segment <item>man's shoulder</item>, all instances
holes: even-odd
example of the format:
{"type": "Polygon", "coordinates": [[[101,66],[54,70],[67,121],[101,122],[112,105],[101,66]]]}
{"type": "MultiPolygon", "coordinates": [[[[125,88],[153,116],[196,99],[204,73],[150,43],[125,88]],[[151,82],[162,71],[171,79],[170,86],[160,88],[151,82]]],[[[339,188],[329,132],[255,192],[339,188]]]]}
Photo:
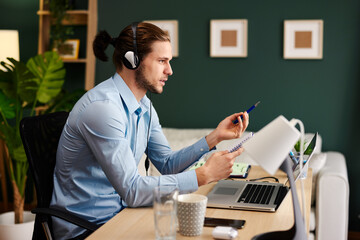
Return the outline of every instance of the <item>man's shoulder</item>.
{"type": "Polygon", "coordinates": [[[112,79],[111,78],[109,79],[104,81],[99,84],[92,89],[88,91],[86,95],[90,101],[109,100],[113,99],[114,98],[118,98],[119,94],[119,92],[114,83],[112,79]]]}
{"type": "Polygon", "coordinates": [[[107,110],[112,111],[121,107],[121,102],[119,97],[119,93],[117,89],[112,82],[114,82],[109,79],[99,84],[84,94],[75,105],[72,112],[76,112],[77,117],[86,111],[94,111],[98,112],[107,110]]]}

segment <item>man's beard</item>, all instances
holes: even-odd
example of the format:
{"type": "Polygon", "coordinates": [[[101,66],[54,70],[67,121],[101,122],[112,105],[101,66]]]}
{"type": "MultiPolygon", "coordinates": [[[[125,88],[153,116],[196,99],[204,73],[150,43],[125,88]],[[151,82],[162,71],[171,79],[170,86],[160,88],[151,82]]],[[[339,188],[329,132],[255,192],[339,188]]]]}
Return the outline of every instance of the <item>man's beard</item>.
{"type": "Polygon", "coordinates": [[[136,69],[135,76],[135,80],[138,87],[143,88],[153,93],[159,94],[162,93],[158,90],[156,88],[145,76],[144,73],[144,69],[141,64],[137,70],[136,69]]]}

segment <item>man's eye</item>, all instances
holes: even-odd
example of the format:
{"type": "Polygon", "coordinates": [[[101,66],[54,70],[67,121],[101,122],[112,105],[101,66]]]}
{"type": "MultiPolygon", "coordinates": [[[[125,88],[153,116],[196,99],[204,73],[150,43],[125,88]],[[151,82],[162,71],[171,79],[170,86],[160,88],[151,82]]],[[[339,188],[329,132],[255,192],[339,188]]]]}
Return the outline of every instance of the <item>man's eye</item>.
{"type": "Polygon", "coordinates": [[[164,63],[166,61],[164,60],[159,60],[160,63],[164,63]]]}

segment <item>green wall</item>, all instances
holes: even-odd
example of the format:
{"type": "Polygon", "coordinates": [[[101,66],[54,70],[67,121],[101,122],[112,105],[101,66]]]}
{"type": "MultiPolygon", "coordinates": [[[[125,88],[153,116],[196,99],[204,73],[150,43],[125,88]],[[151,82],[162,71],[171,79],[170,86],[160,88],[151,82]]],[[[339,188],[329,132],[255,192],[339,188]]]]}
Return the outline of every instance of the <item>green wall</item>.
{"type": "MultiPolygon", "coordinates": [[[[358,215],[360,211],[360,181],[357,175],[360,168],[359,158],[355,151],[360,143],[359,139],[360,129],[358,124],[360,96],[355,93],[360,90],[359,79],[360,2],[356,0],[300,1],[247,1],[241,0],[213,1],[166,1],[162,0],[114,1],[99,1],[99,30],[106,30],[114,37],[118,35],[122,28],[134,21],[177,19],[179,23],[179,57],[172,59],[174,74],[169,80],[162,95],[153,95],[152,99],[160,117],[163,126],[185,128],[214,127],[226,116],[235,112],[244,110],[260,99],[261,105],[251,113],[251,121],[249,129],[256,131],[280,114],[288,118],[298,118],[303,121],[307,132],[319,132],[323,138],[323,151],[340,151],[346,156],[351,190],[350,201],[350,231],[360,231],[358,215]],[[322,60],[284,60],[282,56],[283,22],[287,19],[324,19],[324,44],[322,60]],[[211,19],[248,19],[248,58],[209,58],[209,23],[211,19]]],[[[37,53],[38,18],[36,14],[38,7],[38,1],[12,0],[0,3],[0,28],[15,28],[20,30],[21,58],[25,60],[37,53]]],[[[111,62],[106,63],[98,61],[96,68],[96,83],[101,82],[113,74],[114,70],[111,62]]],[[[67,81],[67,88],[75,88],[82,83],[82,67],[79,72],[75,69],[67,81]]],[[[111,46],[108,51],[110,57],[112,51],[111,46]]]]}
{"type": "MultiPolygon", "coordinates": [[[[172,60],[174,75],[170,77],[161,96],[153,95],[153,102],[159,114],[162,125],[168,127],[194,128],[199,127],[214,127],[226,116],[235,112],[245,110],[256,101],[261,100],[259,107],[251,113],[249,129],[256,131],[280,114],[288,118],[298,118],[302,120],[307,132],[319,132],[323,138],[323,151],[340,151],[346,156],[351,187],[350,216],[350,229],[360,231],[358,215],[360,211],[360,181],[357,175],[360,168],[359,158],[355,150],[360,143],[358,138],[360,131],[357,122],[360,96],[355,93],[360,90],[359,79],[360,2],[356,0],[338,1],[334,0],[322,1],[250,1],[238,0],[216,1],[212,0],[202,1],[166,1],[158,0],[154,1],[141,0],[137,1],[99,1],[99,29],[105,29],[114,37],[118,35],[122,28],[134,21],[143,20],[156,20],[177,19],[179,23],[179,57],[172,60]],[[284,60],[282,56],[283,52],[283,22],[287,19],[324,19],[324,43],[322,60],[284,60]],[[248,58],[209,58],[209,23],[211,19],[248,19],[248,58]]],[[[111,63],[98,62],[96,72],[97,83],[113,74],[113,67],[111,63]]]]}

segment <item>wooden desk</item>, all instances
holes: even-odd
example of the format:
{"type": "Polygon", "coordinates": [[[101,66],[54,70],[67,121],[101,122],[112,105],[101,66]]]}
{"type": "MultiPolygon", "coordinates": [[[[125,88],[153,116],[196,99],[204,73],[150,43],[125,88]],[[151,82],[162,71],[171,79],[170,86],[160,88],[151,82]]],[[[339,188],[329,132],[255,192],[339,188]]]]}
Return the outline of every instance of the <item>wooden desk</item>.
{"type": "MultiPolygon", "coordinates": [[[[291,228],[294,222],[292,204],[291,194],[287,194],[281,205],[275,213],[236,210],[207,208],[206,215],[208,217],[241,219],[245,219],[246,223],[244,228],[239,230],[237,239],[247,240],[260,233],[278,230],[285,230],[291,228]]],[[[119,213],[95,232],[87,238],[88,240],[135,239],[155,239],[154,225],[153,208],[127,208],[119,213]]],[[[311,199],[312,175],[312,170],[309,169],[307,178],[303,179],[306,205],[306,224],[308,230],[309,228],[309,222],[311,199]]],[[[197,237],[185,237],[177,233],[177,239],[212,239],[212,232],[213,228],[208,227],[204,227],[202,235],[197,237]]],[[[253,166],[249,174],[248,179],[266,176],[269,175],[257,166],[253,166]]],[[[200,187],[197,193],[206,194],[212,189],[215,183],[200,187]]],[[[286,174],[279,170],[276,174],[282,184],[286,182],[286,174]]],[[[297,181],[298,196],[301,205],[300,180],[297,181]]]]}

